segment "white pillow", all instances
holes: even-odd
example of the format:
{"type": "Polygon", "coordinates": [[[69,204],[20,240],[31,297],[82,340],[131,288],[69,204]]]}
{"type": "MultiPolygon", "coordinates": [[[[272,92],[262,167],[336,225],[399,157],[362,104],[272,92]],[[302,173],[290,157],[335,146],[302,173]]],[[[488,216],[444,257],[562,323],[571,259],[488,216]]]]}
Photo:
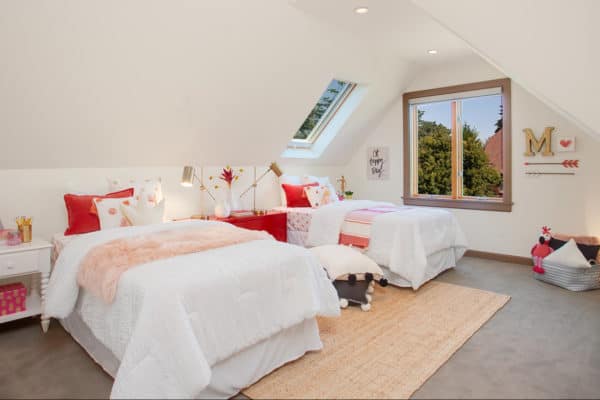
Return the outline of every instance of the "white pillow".
{"type": "Polygon", "coordinates": [[[303,175],[302,178],[302,184],[307,184],[316,182],[320,184],[321,185],[326,185],[330,183],[329,177],[320,177],[308,175],[303,175]]]}
{"type": "Polygon", "coordinates": [[[359,279],[361,279],[361,274],[370,273],[374,275],[375,279],[379,279],[383,276],[383,272],[377,263],[357,250],[348,246],[336,245],[326,245],[311,248],[310,251],[317,256],[323,268],[325,268],[331,280],[341,279],[342,280],[347,279],[349,274],[356,274],[359,279]]]}
{"type": "Polygon", "coordinates": [[[579,249],[574,239],[570,239],[567,243],[543,259],[547,262],[553,265],[556,265],[574,268],[590,268],[591,266],[579,249]]]}
{"type": "Polygon", "coordinates": [[[121,209],[121,206],[129,206],[136,202],[132,196],[127,198],[94,198],[93,200],[96,208],[101,230],[110,229],[120,227],[131,226],[130,222],[124,215],[121,209]]]}
{"type": "Polygon", "coordinates": [[[339,201],[334,185],[330,182],[329,177],[320,177],[308,175],[303,175],[302,180],[302,184],[307,184],[316,182],[323,186],[327,186],[329,190],[330,194],[330,202],[334,202],[339,201]]]}
{"type": "Polygon", "coordinates": [[[165,200],[163,200],[153,207],[146,202],[142,201],[137,202],[137,204],[132,204],[128,206],[121,204],[121,210],[130,223],[135,226],[157,224],[164,222],[164,212],[165,200]]]}
{"type": "Polygon", "coordinates": [[[136,180],[122,181],[118,179],[108,179],[109,187],[109,192],[114,192],[130,188],[134,188],[134,195],[137,200],[142,200],[152,207],[155,206],[163,200],[162,187],[161,178],[152,178],[154,179],[136,180]]]}
{"type": "Polygon", "coordinates": [[[282,206],[287,207],[287,200],[285,192],[282,187],[281,185],[284,184],[296,185],[300,185],[302,184],[302,180],[300,176],[296,176],[283,174],[279,177],[280,191],[281,202],[282,206]]]}
{"type": "Polygon", "coordinates": [[[329,204],[331,201],[330,190],[328,186],[309,186],[304,188],[305,193],[307,197],[312,208],[317,208],[324,205],[329,204]]]}

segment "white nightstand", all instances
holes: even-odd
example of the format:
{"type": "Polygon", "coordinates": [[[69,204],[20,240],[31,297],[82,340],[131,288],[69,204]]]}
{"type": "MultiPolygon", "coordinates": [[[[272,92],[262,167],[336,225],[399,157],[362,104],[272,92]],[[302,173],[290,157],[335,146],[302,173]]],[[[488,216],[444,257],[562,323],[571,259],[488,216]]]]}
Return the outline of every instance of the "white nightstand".
{"type": "Polygon", "coordinates": [[[41,323],[43,331],[46,332],[49,326],[49,319],[43,315],[44,306],[47,287],[50,274],[50,258],[52,245],[48,242],[39,239],[35,239],[31,242],[14,246],[0,245],[0,279],[11,278],[17,276],[28,275],[32,276],[31,288],[26,300],[26,311],[24,311],[0,317],[0,323],[41,314],[41,323]]]}

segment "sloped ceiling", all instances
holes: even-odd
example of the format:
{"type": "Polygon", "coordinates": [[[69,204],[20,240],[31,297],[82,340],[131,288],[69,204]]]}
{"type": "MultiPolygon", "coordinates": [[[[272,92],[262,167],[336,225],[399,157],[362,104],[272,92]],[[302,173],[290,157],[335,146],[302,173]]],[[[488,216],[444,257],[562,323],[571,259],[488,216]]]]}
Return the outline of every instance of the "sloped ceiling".
{"type": "Polygon", "coordinates": [[[109,167],[195,164],[214,165],[233,163],[241,165],[263,164],[278,157],[331,78],[348,79],[370,87],[361,106],[317,164],[344,163],[351,155],[351,150],[369,133],[368,126],[400,92],[419,67],[436,61],[426,55],[427,48],[444,45],[450,58],[472,51],[408,0],[372,1],[370,14],[360,17],[352,12],[354,1],[217,0],[213,2],[192,0],[5,0],[0,3],[0,148],[0,168],[109,167]]]}
{"type": "Polygon", "coordinates": [[[367,93],[359,107],[352,115],[317,162],[325,164],[346,164],[357,148],[372,131],[382,116],[422,69],[473,55],[473,51],[464,42],[434,20],[429,15],[409,1],[403,0],[296,0],[290,2],[297,9],[323,23],[331,29],[342,33],[344,40],[365,42],[368,47],[373,65],[373,73],[362,79],[351,75],[346,78],[368,87],[367,93]],[[369,12],[364,15],[357,15],[352,11],[359,6],[368,6],[369,12]],[[426,52],[430,49],[437,49],[439,53],[433,57],[426,52]]]}
{"type": "Polygon", "coordinates": [[[557,111],[570,119],[595,138],[600,139],[600,116],[597,97],[600,92],[600,58],[598,41],[600,37],[600,26],[597,21],[600,14],[600,0],[515,0],[493,1],[469,0],[412,0],[419,6],[446,27],[471,45],[474,50],[505,74],[510,77],[557,111]]]}

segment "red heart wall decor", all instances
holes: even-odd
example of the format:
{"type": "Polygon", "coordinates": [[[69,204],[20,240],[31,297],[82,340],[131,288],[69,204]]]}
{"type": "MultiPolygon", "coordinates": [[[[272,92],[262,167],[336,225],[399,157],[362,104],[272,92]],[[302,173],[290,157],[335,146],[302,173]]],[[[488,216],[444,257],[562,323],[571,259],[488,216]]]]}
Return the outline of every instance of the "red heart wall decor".
{"type": "Polygon", "coordinates": [[[563,140],[559,140],[561,141],[559,142],[562,147],[567,148],[571,145],[572,141],[573,140],[569,140],[561,139],[563,140]]]}

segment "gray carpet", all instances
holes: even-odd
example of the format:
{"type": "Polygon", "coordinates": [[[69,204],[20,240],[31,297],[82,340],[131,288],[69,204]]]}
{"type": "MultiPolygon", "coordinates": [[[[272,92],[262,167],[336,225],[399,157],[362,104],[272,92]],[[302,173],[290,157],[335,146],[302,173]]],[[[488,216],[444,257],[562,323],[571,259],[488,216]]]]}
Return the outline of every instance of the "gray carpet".
{"type": "MultiPolygon", "coordinates": [[[[472,258],[464,258],[457,268],[436,278],[443,281],[512,295],[512,300],[462,347],[413,397],[420,398],[596,398],[600,395],[600,291],[574,293],[536,281],[531,276],[527,267],[472,258]]],[[[43,335],[38,323],[28,320],[0,325],[0,398],[21,398],[43,397],[64,398],[103,398],[109,395],[112,381],[54,321],[48,333],[43,335]]]]}

